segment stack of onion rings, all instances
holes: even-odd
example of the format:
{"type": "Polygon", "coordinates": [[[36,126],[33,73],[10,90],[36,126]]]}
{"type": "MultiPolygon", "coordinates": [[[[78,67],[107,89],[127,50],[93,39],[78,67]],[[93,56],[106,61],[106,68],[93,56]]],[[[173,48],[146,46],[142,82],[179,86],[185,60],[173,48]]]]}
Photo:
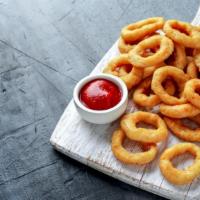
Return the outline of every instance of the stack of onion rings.
{"type": "MultiPolygon", "coordinates": [[[[188,23],[175,20],[170,20],[164,21],[163,17],[156,17],[143,20],[126,26],[122,29],[118,44],[120,55],[110,61],[104,69],[104,73],[109,73],[119,77],[125,82],[130,92],[129,98],[133,93],[132,100],[138,110],[142,108],[145,111],[138,111],[124,115],[120,122],[120,128],[113,133],[112,142],[112,149],[113,153],[117,159],[127,164],[146,164],[152,161],[156,158],[158,147],[156,144],[165,141],[168,135],[168,127],[174,135],[183,140],[191,142],[200,142],[200,128],[193,129],[186,125],[180,120],[187,118],[195,122],[200,126],[200,97],[199,93],[200,89],[200,27],[195,26],[188,23]],[[138,153],[130,152],[123,147],[123,143],[126,138],[137,142],[141,145],[144,152],[138,153]],[[153,126],[157,129],[144,128],[136,127],[139,122],[144,122],[153,126]],[[157,111],[158,108],[160,113],[154,114],[149,112],[150,110],[157,111]]],[[[200,174],[200,152],[199,147],[190,143],[180,143],[166,150],[160,158],[160,168],[162,173],[168,181],[174,184],[185,184],[189,183],[200,174]],[[175,156],[187,152],[187,151],[196,157],[194,165],[184,170],[178,170],[172,165],[170,160],[175,156]]]]}

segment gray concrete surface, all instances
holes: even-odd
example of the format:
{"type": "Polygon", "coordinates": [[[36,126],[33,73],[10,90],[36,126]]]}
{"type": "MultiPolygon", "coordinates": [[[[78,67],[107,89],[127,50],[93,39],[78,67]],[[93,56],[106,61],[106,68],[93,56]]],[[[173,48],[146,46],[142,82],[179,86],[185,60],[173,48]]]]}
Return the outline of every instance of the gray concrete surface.
{"type": "Polygon", "coordinates": [[[49,142],[50,136],[59,118],[72,96],[72,90],[77,81],[89,73],[118,37],[121,27],[128,23],[152,16],[163,16],[167,18],[175,18],[187,21],[191,21],[197,10],[200,1],[174,0],[137,0],[133,1],[117,0],[92,0],[71,0],[0,0],[0,25],[1,29],[0,38],[0,199],[5,200],[42,199],[79,199],[100,200],[107,199],[111,200],[124,199],[162,199],[162,198],[125,184],[108,177],[54,151],[49,142]]]}

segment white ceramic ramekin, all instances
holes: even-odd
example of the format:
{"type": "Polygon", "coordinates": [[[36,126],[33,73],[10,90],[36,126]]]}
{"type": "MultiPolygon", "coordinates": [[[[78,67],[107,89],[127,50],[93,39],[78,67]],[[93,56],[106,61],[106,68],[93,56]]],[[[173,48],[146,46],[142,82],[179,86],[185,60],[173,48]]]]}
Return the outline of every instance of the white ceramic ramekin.
{"type": "Polygon", "coordinates": [[[83,119],[89,122],[97,124],[104,124],[109,123],[114,121],[122,115],[125,111],[127,106],[128,100],[128,91],[126,86],[124,82],[119,78],[115,76],[107,74],[100,74],[96,75],[91,75],[84,78],[78,82],[74,89],[73,93],[73,97],[75,105],[77,109],[77,110],[83,119]],[[118,86],[122,93],[122,97],[119,103],[115,106],[109,109],[105,110],[93,110],[88,108],[82,104],[79,98],[79,94],[82,87],[87,83],[96,79],[105,79],[110,81],[114,83],[118,86]]]}

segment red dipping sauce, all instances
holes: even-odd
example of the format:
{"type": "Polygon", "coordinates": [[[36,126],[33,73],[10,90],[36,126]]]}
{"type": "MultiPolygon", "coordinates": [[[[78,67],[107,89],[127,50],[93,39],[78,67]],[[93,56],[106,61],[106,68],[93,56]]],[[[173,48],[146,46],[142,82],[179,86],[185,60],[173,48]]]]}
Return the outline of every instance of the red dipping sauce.
{"type": "Polygon", "coordinates": [[[122,96],[121,91],[117,85],[110,81],[105,79],[96,79],[89,82],[85,85],[82,88],[79,95],[80,101],[88,108],[95,110],[106,110],[111,108],[118,104],[120,101],[122,96]]]}

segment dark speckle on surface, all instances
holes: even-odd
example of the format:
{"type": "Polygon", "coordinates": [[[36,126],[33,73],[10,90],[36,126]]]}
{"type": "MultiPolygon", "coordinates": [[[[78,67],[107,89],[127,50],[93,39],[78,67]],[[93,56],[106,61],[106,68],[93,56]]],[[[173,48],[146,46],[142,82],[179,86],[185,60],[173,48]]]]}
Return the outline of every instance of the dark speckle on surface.
{"type": "Polygon", "coordinates": [[[62,0],[58,1],[54,0],[8,0],[0,4],[0,24],[1,28],[0,41],[0,91],[0,137],[0,199],[11,200],[35,199],[40,200],[50,199],[54,200],[71,199],[75,200],[80,199],[86,200],[100,199],[116,200],[125,199],[139,199],[146,200],[162,198],[116,180],[87,167],[55,151],[50,144],[49,140],[57,122],[72,96],[73,89],[77,81],[88,74],[94,67],[119,36],[120,30],[124,25],[147,17],[158,16],[180,19],[188,22],[192,20],[199,6],[200,1],[174,0],[159,1],[155,0],[138,0],[130,1],[120,0],[100,1],[62,0]]]}

